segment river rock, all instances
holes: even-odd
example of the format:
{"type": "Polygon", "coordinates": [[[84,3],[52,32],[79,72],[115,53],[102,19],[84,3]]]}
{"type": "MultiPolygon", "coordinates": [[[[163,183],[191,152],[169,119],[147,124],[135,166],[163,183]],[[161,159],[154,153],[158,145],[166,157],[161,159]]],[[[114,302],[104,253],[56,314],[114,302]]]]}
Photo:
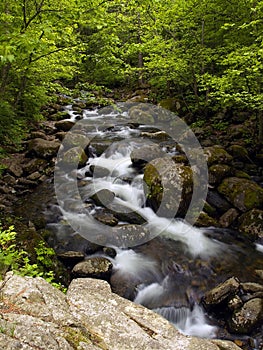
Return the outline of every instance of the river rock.
{"type": "Polygon", "coordinates": [[[246,161],[250,161],[249,155],[247,149],[237,144],[234,144],[228,148],[229,153],[232,155],[235,160],[246,161]]]}
{"type": "Polygon", "coordinates": [[[215,145],[216,146],[207,147],[204,149],[204,153],[206,157],[208,165],[209,166],[213,165],[214,164],[223,164],[221,163],[228,164],[232,162],[233,157],[223,148],[221,146],[215,145]]]}
{"type": "Polygon", "coordinates": [[[10,155],[9,158],[7,158],[1,159],[1,164],[3,165],[7,172],[16,177],[20,177],[23,173],[22,163],[23,163],[25,156],[24,154],[12,154],[14,155],[10,155]]]}
{"type": "Polygon", "coordinates": [[[68,149],[76,147],[81,147],[85,150],[88,146],[90,144],[90,140],[85,135],[69,132],[66,135],[66,137],[63,142],[63,145],[65,149],[68,149]]]}
{"type": "Polygon", "coordinates": [[[112,269],[112,263],[107,259],[103,257],[91,257],[82,262],[80,262],[74,266],[74,267],[72,271],[73,275],[77,277],[89,277],[103,279],[109,279],[112,269]]]}
{"type": "Polygon", "coordinates": [[[116,226],[118,224],[118,220],[113,214],[105,212],[99,212],[94,215],[94,218],[98,221],[106,225],[111,226],[116,226]]]}
{"type": "Polygon", "coordinates": [[[223,302],[226,302],[232,298],[238,291],[240,287],[240,283],[236,278],[232,277],[217,286],[211,290],[205,293],[204,298],[203,296],[203,301],[206,308],[210,309],[214,307],[223,302]]]}
{"type": "Polygon", "coordinates": [[[234,208],[232,208],[230,209],[220,217],[219,222],[220,226],[226,228],[231,226],[234,221],[238,218],[239,214],[239,212],[234,208]]]}
{"type": "Polygon", "coordinates": [[[212,165],[209,169],[209,184],[211,184],[213,185],[221,183],[223,179],[231,174],[231,167],[225,164],[214,164],[216,165],[212,165]]]}
{"type": "Polygon", "coordinates": [[[186,336],[182,334],[166,320],[157,314],[141,306],[124,299],[112,292],[108,283],[102,280],[86,278],[75,279],[71,283],[66,295],[41,278],[36,278],[17,276],[9,272],[1,285],[1,299],[0,308],[3,312],[1,313],[0,322],[1,327],[0,340],[2,348],[10,350],[24,349],[31,350],[38,349],[61,350],[97,350],[101,349],[114,350],[143,350],[162,349],[185,350],[241,350],[235,344],[228,341],[209,340],[186,336]]]}
{"type": "Polygon", "coordinates": [[[87,162],[88,158],[83,148],[79,146],[78,147],[74,147],[66,151],[65,152],[63,156],[63,164],[67,165],[76,164],[77,167],[81,167],[85,166],[86,162],[87,162]]]}
{"type": "Polygon", "coordinates": [[[238,310],[234,312],[228,324],[231,332],[235,332],[241,334],[246,334],[250,333],[254,329],[255,329],[257,325],[263,321],[263,298],[256,298],[248,301],[238,310]]]}
{"type": "Polygon", "coordinates": [[[75,122],[71,120],[68,119],[66,120],[57,121],[55,124],[55,127],[60,131],[64,131],[66,132],[70,130],[75,124],[75,122]]]}
{"type": "Polygon", "coordinates": [[[253,241],[259,238],[263,238],[263,210],[257,209],[253,209],[243,214],[239,219],[239,231],[249,236],[252,241],[253,241]]]}
{"type": "Polygon", "coordinates": [[[149,206],[161,216],[168,217],[174,217],[175,215],[184,216],[190,203],[193,186],[193,180],[191,167],[180,164],[176,164],[168,157],[166,158],[158,158],[149,163],[145,167],[144,176],[144,180],[147,186],[147,202],[149,206]]]}
{"type": "Polygon", "coordinates": [[[214,190],[208,190],[207,199],[208,204],[209,204],[216,209],[218,213],[222,214],[229,210],[231,208],[231,204],[222,196],[216,191],[214,190]]]}
{"type": "Polygon", "coordinates": [[[28,142],[28,149],[29,153],[41,158],[48,159],[52,158],[52,157],[56,156],[60,146],[60,142],[56,140],[52,141],[45,140],[40,138],[36,138],[31,140],[28,142]]]}
{"type": "Polygon", "coordinates": [[[107,189],[104,189],[100,190],[90,197],[92,198],[92,199],[95,203],[97,205],[105,207],[109,207],[107,206],[113,201],[115,197],[115,193],[107,189]]]}
{"type": "Polygon", "coordinates": [[[218,191],[222,194],[238,209],[243,212],[245,212],[253,208],[259,208],[263,206],[263,189],[258,185],[254,182],[250,180],[233,177],[231,177],[223,180],[223,181],[218,188],[218,191]]]}
{"type": "Polygon", "coordinates": [[[136,105],[129,109],[129,115],[130,117],[132,122],[136,121],[138,123],[144,124],[148,124],[152,125],[155,123],[154,118],[152,112],[149,108],[148,105],[143,106],[140,104],[141,105],[136,105]]]}
{"type": "Polygon", "coordinates": [[[146,222],[146,221],[138,212],[134,211],[130,208],[120,204],[116,203],[110,203],[107,208],[109,212],[113,214],[119,221],[127,222],[131,224],[135,224],[140,225],[146,222]]]}
{"type": "Polygon", "coordinates": [[[72,267],[77,263],[83,260],[84,260],[85,256],[86,255],[82,252],[78,251],[65,251],[65,252],[58,254],[57,255],[59,259],[63,261],[63,263],[67,266],[72,266],[72,267]]]}
{"type": "Polygon", "coordinates": [[[151,144],[147,145],[143,145],[140,147],[133,150],[130,155],[133,165],[137,167],[141,167],[143,166],[147,163],[153,160],[153,159],[160,158],[166,155],[166,153],[162,151],[160,147],[156,144],[151,144]]]}
{"type": "Polygon", "coordinates": [[[151,235],[149,230],[141,225],[129,224],[124,224],[126,225],[117,226],[112,228],[112,245],[116,245],[116,246],[125,248],[129,247],[133,247],[141,244],[150,240],[151,239],[151,235]]]}
{"type": "Polygon", "coordinates": [[[46,160],[37,158],[29,159],[31,158],[26,158],[22,165],[24,173],[28,175],[38,171],[38,172],[42,172],[48,164],[48,163],[46,160]]]}

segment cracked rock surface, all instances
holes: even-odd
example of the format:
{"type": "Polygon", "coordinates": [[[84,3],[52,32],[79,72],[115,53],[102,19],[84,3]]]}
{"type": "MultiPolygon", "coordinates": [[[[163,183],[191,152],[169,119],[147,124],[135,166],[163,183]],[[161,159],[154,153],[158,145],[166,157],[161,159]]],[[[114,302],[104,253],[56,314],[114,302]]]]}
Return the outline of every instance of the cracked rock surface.
{"type": "Polygon", "coordinates": [[[0,286],[0,350],[34,350],[89,350],[93,349],[116,350],[129,350],[133,349],[140,350],[155,349],[178,350],[236,350],[241,349],[233,343],[225,341],[207,340],[183,335],[176,330],[170,323],[160,316],[141,306],[133,303],[111,292],[110,286],[106,281],[87,278],[80,278],[72,281],[66,295],[55,288],[41,278],[23,277],[8,273],[0,286]]]}

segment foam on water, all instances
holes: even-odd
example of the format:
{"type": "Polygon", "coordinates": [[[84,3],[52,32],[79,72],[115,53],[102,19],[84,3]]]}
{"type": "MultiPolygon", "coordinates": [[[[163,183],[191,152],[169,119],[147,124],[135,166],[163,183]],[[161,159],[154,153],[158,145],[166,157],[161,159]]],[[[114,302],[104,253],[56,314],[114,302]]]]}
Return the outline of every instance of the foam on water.
{"type": "Polygon", "coordinates": [[[191,310],[186,307],[179,308],[171,307],[167,307],[159,308],[152,310],[154,311],[162,316],[175,325],[176,328],[186,335],[190,335],[199,337],[212,338],[216,337],[217,326],[210,325],[206,317],[203,309],[199,305],[195,304],[194,308],[191,310]]]}

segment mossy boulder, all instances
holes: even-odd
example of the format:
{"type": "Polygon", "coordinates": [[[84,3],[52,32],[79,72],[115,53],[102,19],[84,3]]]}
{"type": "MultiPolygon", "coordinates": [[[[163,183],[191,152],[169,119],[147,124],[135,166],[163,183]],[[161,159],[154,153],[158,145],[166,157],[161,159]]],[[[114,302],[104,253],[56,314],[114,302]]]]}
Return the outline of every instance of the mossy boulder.
{"type": "Polygon", "coordinates": [[[30,140],[28,144],[28,149],[29,153],[40,158],[49,159],[55,156],[56,156],[60,146],[60,142],[58,140],[54,140],[50,141],[39,138],[35,138],[35,139],[30,140]]]}
{"type": "Polygon", "coordinates": [[[231,171],[231,167],[225,164],[214,164],[216,165],[212,165],[209,169],[209,183],[212,184],[217,184],[221,183],[224,178],[230,175],[231,171]]]}
{"type": "Polygon", "coordinates": [[[185,216],[188,207],[190,203],[193,189],[193,176],[191,168],[182,164],[177,164],[167,157],[165,158],[157,158],[145,166],[144,176],[144,180],[147,186],[146,192],[148,205],[161,216],[169,217],[180,216],[185,216]]]}
{"type": "Polygon", "coordinates": [[[75,122],[69,119],[65,120],[62,120],[58,121],[55,123],[55,127],[60,131],[66,131],[66,132],[70,130],[75,124],[75,122]]]}
{"type": "MultiPolygon", "coordinates": [[[[138,106],[136,105],[129,110],[129,114],[131,119],[134,123],[135,120],[137,123],[146,124],[154,124],[154,118],[151,110],[147,110],[147,109],[141,107],[141,105],[138,106]]],[[[147,105],[146,106],[147,108],[147,105]]]]}
{"type": "Polygon", "coordinates": [[[79,167],[84,166],[86,163],[88,159],[88,158],[83,148],[79,146],[78,147],[74,147],[70,149],[64,153],[63,162],[64,160],[65,165],[78,164],[79,167]]]}
{"type": "Polygon", "coordinates": [[[221,163],[228,164],[232,162],[233,158],[223,147],[216,145],[215,146],[207,147],[204,150],[204,151],[207,161],[208,166],[210,166],[214,164],[223,164],[221,163]]]}
{"type": "Polygon", "coordinates": [[[231,177],[223,180],[223,181],[218,188],[218,191],[226,197],[228,201],[232,203],[236,208],[243,212],[249,211],[250,209],[262,207],[263,203],[263,189],[253,181],[245,179],[235,177],[231,177]]]}
{"type": "Polygon", "coordinates": [[[243,161],[248,161],[249,159],[250,161],[248,152],[246,148],[237,144],[235,144],[231,146],[228,148],[229,153],[234,157],[232,158],[243,161]]]}
{"type": "Polygon", "coordinates": [[[239,231],[249,236],[253,241],[259,238],[263,238],[263,210],[255,209],[253,209],[243,214],[239,219],[239,231]]]}

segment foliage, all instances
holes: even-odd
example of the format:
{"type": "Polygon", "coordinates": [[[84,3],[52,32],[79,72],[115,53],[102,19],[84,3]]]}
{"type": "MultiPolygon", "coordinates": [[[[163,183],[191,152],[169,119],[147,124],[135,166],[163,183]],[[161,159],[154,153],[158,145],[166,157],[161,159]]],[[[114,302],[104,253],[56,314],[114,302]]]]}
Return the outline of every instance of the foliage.
{"type": "Polygon", "coordinates": [[[0,225],[0,276],[3,276],[9,270],[13,271],[24,276],[38,277],[42,277],[50,283],[55,286],[63,290],[65,288],[59,283],[55,282],[55,276],[52,270],[53,263],[52,258],[54,257],[55,253],[53,249],[46,246],[45,241],[40,241],[37,247],[35,247],[36,259],[36,263],[31,263],[28,253],[23,249],[19,245],[16,241],[16,233],[12,224],[9,228],[5,229],[0,225]]]}

